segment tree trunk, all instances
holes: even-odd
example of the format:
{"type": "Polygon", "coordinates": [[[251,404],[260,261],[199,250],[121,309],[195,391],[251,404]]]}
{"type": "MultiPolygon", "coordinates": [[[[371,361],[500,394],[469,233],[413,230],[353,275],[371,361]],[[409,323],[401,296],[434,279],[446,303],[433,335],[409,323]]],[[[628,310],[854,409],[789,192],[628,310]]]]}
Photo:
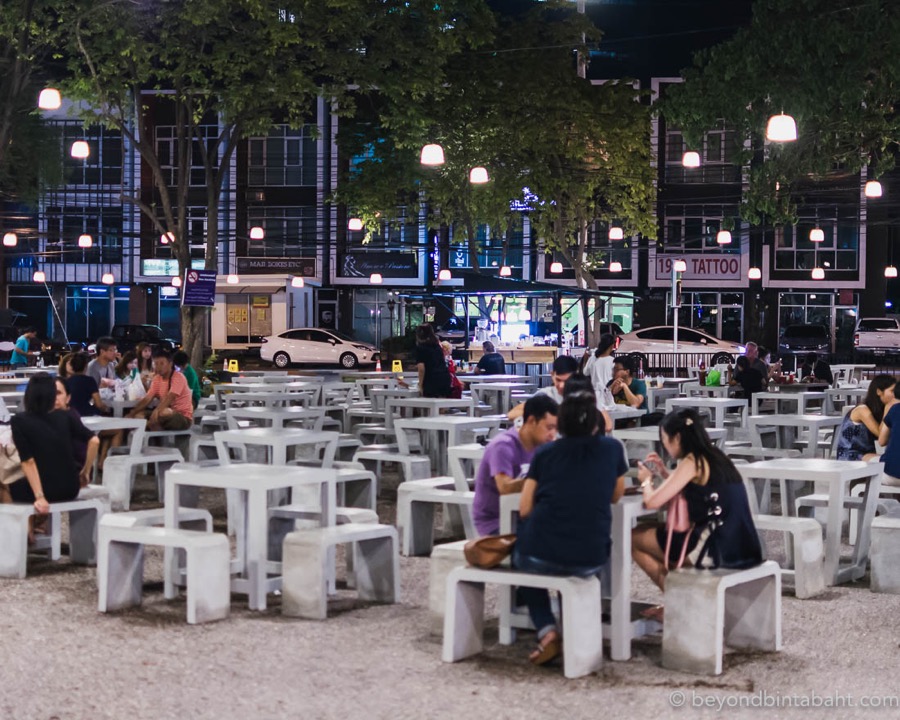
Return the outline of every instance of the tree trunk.
{"type": "Polygon", "coordinates": [[[205,342],[206,320],[209,308],[192,306],[181,306],[182,347],[189,357],[191,365],[196,369],[202,368],[204,363],[204,355],[203,350],[205,342]]]}

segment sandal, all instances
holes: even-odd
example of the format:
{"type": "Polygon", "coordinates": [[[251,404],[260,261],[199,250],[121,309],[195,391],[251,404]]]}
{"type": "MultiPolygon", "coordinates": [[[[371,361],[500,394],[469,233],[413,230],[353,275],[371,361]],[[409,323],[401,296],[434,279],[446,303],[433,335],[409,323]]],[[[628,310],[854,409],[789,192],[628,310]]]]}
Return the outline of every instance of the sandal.
{"type": "Polygon", "coordinates": [[[554,632],[549,633],[538,644],[535,649],[529,656],[529,661],[535,665],[544,665],[559,656],[562,652],[561,645],[561,639],[558,633],[554,632]]]}
{"type": "Polygon", "coordinates": [[[661,623],[664,621],[664,605],[657,605],[656,606],[650,607],[640,612],[642,618],[655,621],[661,623]]]}

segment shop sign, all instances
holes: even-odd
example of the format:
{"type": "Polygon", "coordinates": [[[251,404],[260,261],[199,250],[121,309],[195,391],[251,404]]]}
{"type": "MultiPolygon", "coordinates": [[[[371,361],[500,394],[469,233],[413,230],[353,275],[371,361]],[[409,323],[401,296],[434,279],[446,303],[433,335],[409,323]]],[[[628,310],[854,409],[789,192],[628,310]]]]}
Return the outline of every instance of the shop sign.
{"type": "MultiPolygon", "coordinates": [[[[145,259],[141,261],[141,274],[146,277],[170,277],[179,275],[178,261],[175,259],[145,259]]],[[[201,270],[205,267],[205,260],[201,259],[192,259],[191,264],[192,269],[201,270]]]]}
{"type": "Polygon", "coordinates": [[[304,277],[316,277],[316,258],[305,258],[301,257],[293,258],[251,257],[237,257],[237,273],[242,274],[287,274],[304,277]]]}
{"type": "Polygon", "coordinates": [[[372,252],[370,253],[358,253],[344,255],[340,267],[340,276],[347,278],[368,278],[375,273],[381,274],[385,278],[418,278],[418,266],[416,254],[401,252],[372,252]]]}
{"type": "Polygon", "coordinates": [[[743,279],[741,268],[741,257],[737,255],[687,255],[680,256],[676,255],[655,256],[655,280],[666,281],[671,279],[673,262],[679,259],[685,260],[687,267],[686,271],[682,274],[682,279],[686,281],[695,280],[726,280],[739,281],[743,279]]]}

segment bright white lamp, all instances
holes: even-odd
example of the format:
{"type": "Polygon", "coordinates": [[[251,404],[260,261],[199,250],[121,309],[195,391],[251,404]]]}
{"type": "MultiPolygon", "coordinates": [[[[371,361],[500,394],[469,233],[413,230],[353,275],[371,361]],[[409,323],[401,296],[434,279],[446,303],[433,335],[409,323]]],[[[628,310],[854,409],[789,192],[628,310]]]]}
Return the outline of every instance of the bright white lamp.
{"type": "Polygon", "coordinates": [[[751,280],[760,280],[762,276],[761,269],[757,267],[751,267],[748,271],[748,278],[751,280]]]}
{"type": "Polygon", "coordinates": [[[485,184],[490,180],[486,168],[478,166],[480,167],[474,167],[470,170],[469,177],[470,184],[485,184]]]}
{"type": "Polygon", "coordinates": [[[881,183],[876,180],[866,181],[864,192],[866,197],[871,198],[875,198],[882,197],[883,191],[881,183]]]}
{"type": "Polygon", "coordinates": [[[46,281],[46,274],[42,271],[39,270],[34,272],[33,277],[33,281],[38,283],[42,283],[46,281]]]}
{"type": "Polygon", "coordinates": [[[809,235],[809,240],[812,242],[823,242],[825,238],[823,228],[816,227],[811,229],[809,235]]]}
{"type": "Polygon", "coordinates": [[[891,265],[886,267],[885,266],[884,274],[885,278],[898,278],[898,270],[896,266],[891,265]]]}
{"type": "Polygon", "coordinates": [[[695,151],[688,151],[683,154],[682,165],[686,168],[696,168],[700,166],[701,162],[699,153],[695,151]]]}
{"type": "Polygon", "coordinates": [[[90,153],[90,149],[88,143],[82,140],[73,142],[70,151],[71,157],[77,159],[85,159],[89,157],[90,153]]]}
{"type": "Polygon", "coordinates": [[[17,235],[12,232],[6,232],[3,237],[3,245],[7,247],[13,247],[17,245],[17,235]]]}
{"type": "Polygon", "coordinates": [[[780,114],[771,116],[768,122],[766,132],[767,139],[773,142],[787,142],[796,141],[797,137],[797,129],[795,120],[792,116],[781,113],[780,114]]]}
{"type": "Polygon", "coordinates": [[[249,235],[250,240],[263,240],[265,237],[265,233],[264,229],[260,226],[255,226],[250,228],[249,235]]]}
{"type": "Polygon", "coordinates": [[[108,272],[102,275],[101,280],[102,284],[111,285],[115,282],[114,274],[108,272]]]}
{"type": "Polygon", "coordinates": [[[59,91],[54,88],[46,88],[40,91],[38,102],[38,107],[43,110],[54,110],[60,108],[61,104],[61,96],[59,91]]]}
{"type": "Polygon", "coordinates": [[[687,268],[686,260],[681,259],[675,261],[673,265],[673,270],[676,272],[686,272],[687,268]]]}
{"type": "Polygon", "coordinates": [[[621,262],[617,261],[612,261],[609,266],[609,271],[613,273],[619,273],[623,271],[623,267],[621,262]]]}
{"type": "Polygon", "coordinates": [[[563,272],[563,267],[561,262],[552,262],[550,266],[550,272],[554,274],[559,274],[563,272]]]}
{"type": "Polygon", "coordinates": [[[93,244],[93,240],[91,234],[81,234],[78,239],[78,247],[84,249],[91,248],[93,244]]]}
{"type": "Polygon", "coordinates": [[[180,276],[173,276],[170,282],[172,286],[177,288],[182,286],[182,280],[180,276]]]}
{"type": "Polygon", "coordinates": [[[173,232],[167,232],[160,235],[160,240],[161,244],[165,244],[174,243],[175,239],[175,236],[173,232]]]}
{"type": "Polygon", "coordinates": [[[359,218],[350,218],[348,222],[348,230],[353,231],[359,231],[363,229],[363,221],[359,218]]]}
{"type": "Polygon", "coordinates": [[[383,278],[380,273],[371,273],[369,280],[370,284],[383,284],[383,278]]]}
{"type": "Polygon", "coordinates": [[[421,164],[429,166],[436,166],[444,164],[444,155],[443,148],[438,144],[427,144],[421,149],[420,160],[421,164]]]}
{"type": "Polygon", "coordinates": [[[815,267],[812,271],[811,276],[813,280],[825,280],[825,273],[823,268],[819,267],[815,267]]]}
{"type": "Polygon", "coordinates": [[[618,226],[613,226],[609,228],[608,236],[609,240],[622,240],[624,237],[624,232],[622,228],[618,226]]]}
{"type": "Polygon", "coordinates": [[[226,281],[227,284],[238,284],[240,281],[239,275],[231,273],[227,276],[226,281]]]}
{"type": "Polygon", "coordinates": [[[452,275],[450,270],[445,268],[440,270],[437,278],[441,281],[447,281],[452,279],[452,275]]]}
{"type": "Polygon", "coordinates": [[[716,238],[717,244],[721,245],[730,244],[732,241],[732,236],[729,230],[719,230],[716,238]]]}
{"type": "Polygon", "coordinates": [[[502,277],[510,277],[511,275],[511,270],[510,266],[505,265],[500,268],[499,275],[502,277]]]}

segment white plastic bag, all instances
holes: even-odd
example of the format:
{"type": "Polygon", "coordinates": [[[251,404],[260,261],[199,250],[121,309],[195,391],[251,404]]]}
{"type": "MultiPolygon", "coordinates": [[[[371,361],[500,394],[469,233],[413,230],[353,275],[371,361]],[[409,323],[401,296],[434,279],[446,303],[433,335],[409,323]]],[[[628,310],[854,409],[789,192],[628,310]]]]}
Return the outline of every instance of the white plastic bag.
{"type": "Polygon", "coordinates": [[[126,396],[129,401],[139,401],[146,395],[146,391],[139,375],[137,375],[128,386],[126,396]]]}

